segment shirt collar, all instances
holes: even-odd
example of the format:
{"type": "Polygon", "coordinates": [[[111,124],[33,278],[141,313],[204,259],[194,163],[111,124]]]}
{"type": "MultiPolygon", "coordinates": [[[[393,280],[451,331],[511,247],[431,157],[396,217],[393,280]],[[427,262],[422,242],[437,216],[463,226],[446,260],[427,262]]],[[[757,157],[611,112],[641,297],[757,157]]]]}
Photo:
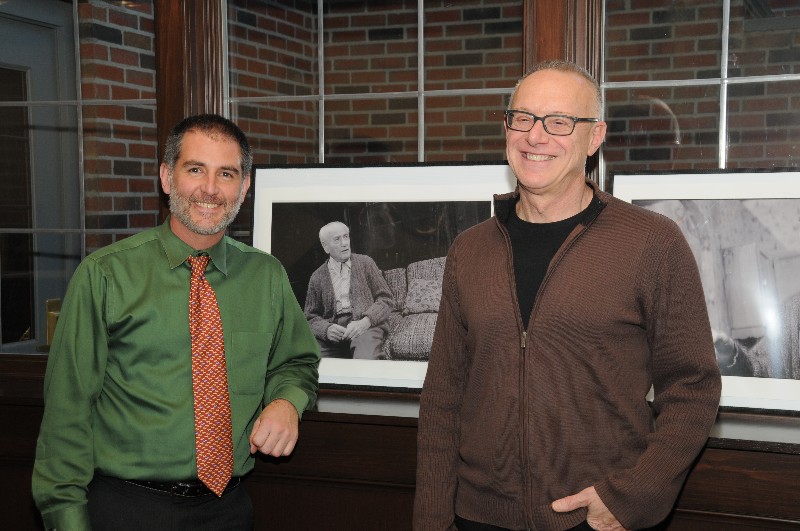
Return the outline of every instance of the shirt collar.
{"type": "Polygon", "coordinates": [[[346,265],[350,270],[351,266],[351,258],[344,262],[340,262],[334,259],[329,257],[328,264],[328,270],[335,270],[338,274],[342,269],[341,264],[346,265]]]}
{"type": "MultiPolygon", "coordinates": [[[[158,236],[169,263],[170,269],[174,269],[184,263],[189,256],[193,255],[202,254],[179,238],[171,231],[169,226],[171,214],[157,229],[158,236]]],[[[225,235],[219,242],[210,248],[201,251],[211,257],[211,261],[218,270],[227,276],[227,269],[226,252],[227,248],[225,235]]]]}

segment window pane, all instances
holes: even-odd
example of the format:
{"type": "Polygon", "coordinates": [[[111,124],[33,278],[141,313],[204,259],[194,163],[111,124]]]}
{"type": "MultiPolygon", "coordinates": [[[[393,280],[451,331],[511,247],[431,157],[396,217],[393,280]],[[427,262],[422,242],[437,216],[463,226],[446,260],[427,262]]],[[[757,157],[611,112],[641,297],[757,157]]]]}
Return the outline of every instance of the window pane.
{"type": "Polygon", "coordinates": [[[268,103],[244,102],[232,105],[232,118],[246,134],[253,150],[255,164],[308,164],[318,162],[318,103],[314,101],[289,101],[268,103]]]}
{"type": "Polygon", "coordinates": [[[426,99],[425,127],[425,149],[427,161],[505,161],[505,141],[503,125],[503,111],[507,105],[508,95],[487,95],[485,96],[434,96],[426,99]]]}
{"type": "MultiPolygon", "coordinates": [[[[4,162],[0,167],[0,228],[32,228],[33,208],[31,163],[30,165],[31,135],[30,118],[26,107],[0,107],[0,156],[4,162]]],[[[8,95],[8,78],[12,78],[17,72],[6,69],[0,69],[0,73],[4,78],[2,85],[3,96],[8,95]]],[[[24,91],[24,82],[21,87],[24,91]]]]}
{"type": "Polygon", "coordinates": [[[385,99],[360,99],[328,101],[325,108],[325,161],[333,163],[348,163],[371,164],[389,162],[417,162],[418,116],[416,98],[385,99]]]}
{"type": "Polygon", "coordinates": [[[317,94],[317,16],[314,2],[298,2],[294,0],[281,0],[268,2],[252,2],[248,0],[228,0],[228,43],[231,97],[306,96],[317,94]]]}
{"type": "MultiPolygon", "coordinates": [[[[120,235],[127,229],[151,227],[159,223],[161,202],[158,174],[157,132],[155,122],[155,105],[88,105],[83,107],[84,132],[85,220],[87,229],[120,229],[120,235]]],[[[87,237],[87,251],[93,251],[94,238],[87,237]]],[[[107,235],[100,243],[110,243],[116,238],[107,235]]]]}
{"type": "Polygon", "coordinates": [[[699,86],[650,89],[607,90],[606,95],[606,118],[608,129],[603,151],[603,156],[607,166],[607,176],[619,171],[661,170],[713,168],[718,167],[719,92],[717,86],[699,86]]]}
{"type": "MultiPolygon", "coordinates": [[[[306,101],[292,101],[290,102],[256,103],[240,103],[232,105],[232,117],[248,137],[254,156],[254,165],[291,165],[312,164],[318,162],[318,128],[317,124],[318,106],[316,102],[306,101]]],[[[252,245],[253,201],[253,188],[252,183],[239,212],[229,229],[229,234],[238,240],[252,245]]]]}
{"type": "Polygon", "coordinates": [[[66,290],[67,283],[80,259],[81,235],[77,232],[70,234],[44,233],[32,234],[0,234],[0,254],[3,262],[0,307],[2,311],[2,352],[32,353],[46,351],[48,341],[47,300],[61,301],[66,290]]]}
{"type": "Polygon", "coordinates": [[[417,91],[417,0],[400,0],[393,2],[376,2],[367,0],[344,2],[325,2],[323,6],[325,94],[339,94],[417,91]]]}
{"type": "Polygon", "coordinates": [[[800,38],[800,5],[797,1],[775,0],[732,0],[729,45],[729,73],[730,77],[770,75],[800,74],[800,57],[797,53],[797,43],[800,38]]]}
{"type": "Polygon", "coordinates": [[[800,80],[784,82],[735,84],[729,85],[728,94],[729,101],[728,108],[728,167],[800,167],[800,95],[800,80]]]}
{"type": "Polygon", "coordinates": [[[153,12],[153,0],[139,0],[135,2],[95,0],[79,2],[78,10],[79,22],[82,98],[93,100],[155,99],[155,42],[153,12]]]}
{"type": "Polygon", "coordinates": [[[4,163],[0,167],[0,229],[50,229],[67,228],[76,229],[80,227],[79,205],[80,201],[76,113],[73,107],[34,106],[30,107],[0,107],[0,154],[4,163]]]}
{"type": "Polygon", "coordinates": [[[605,2],[606,24],[604,33],[605,43],[605,81],[639,81],[648,80],[713,78],[721,75],[720,62],[723,0],[694,0],[690,2],[676,2],[672,0],[654,0],[646,2],[605,2]]]}
{"type": "Polygon", "coordinates": [[[512,88],[522,73],[523,20],[523,2],[519,0],[484,0],[477,2],[464,3],[454,2],[437,2],[434,8],[426,4],[424,33],[425,47],[425,90],[440,90],[494,88],[512,88]]]}
{"type": "Polygon", "coordinates": [[[34,313],[33,238],[32,234],[1,234],[0,239],[0,301],[3,343],[23,341],[35,336],[34,313]]]}

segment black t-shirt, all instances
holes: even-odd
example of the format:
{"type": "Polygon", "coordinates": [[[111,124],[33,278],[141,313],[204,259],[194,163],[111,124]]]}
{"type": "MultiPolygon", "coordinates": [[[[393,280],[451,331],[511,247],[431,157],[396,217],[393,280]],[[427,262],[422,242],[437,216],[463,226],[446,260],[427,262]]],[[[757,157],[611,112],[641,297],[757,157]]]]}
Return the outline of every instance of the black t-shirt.
{"type": "MultiPolygon", "coordinates": [[[[516,209],[512,209],[511,215],[508,219],[507,226],[510,236],[514,266],[517,295],[523,323],[527,327],[537,294],[551,260],[572,230],[580,223],[591,209],[592,203],[588,207],[574,216],[560,221],[549,223],[532,223],[520,219],[516,213],[516,209]]],[[[591,203],[599,201],[595,196],[591,203]]]]}

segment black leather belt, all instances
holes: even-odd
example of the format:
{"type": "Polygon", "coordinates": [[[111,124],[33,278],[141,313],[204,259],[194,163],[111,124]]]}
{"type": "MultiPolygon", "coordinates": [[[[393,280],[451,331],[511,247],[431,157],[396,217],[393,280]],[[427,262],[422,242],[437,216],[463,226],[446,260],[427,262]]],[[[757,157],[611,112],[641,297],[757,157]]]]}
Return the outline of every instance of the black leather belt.
{"type": "MultiPolygon", "coordinates": [[[[206,495],[214,493],[208,487],[199,480],[189,481],[166,482],[139,480],[124,480],[127,482],[142,487],[165,492],[178,496],[189,497],[194,497],[206,495]]],[[[241,477],[233,477],[229,482],[224,492],[228,491],[239,485],[241,481],[241,477]]]]}

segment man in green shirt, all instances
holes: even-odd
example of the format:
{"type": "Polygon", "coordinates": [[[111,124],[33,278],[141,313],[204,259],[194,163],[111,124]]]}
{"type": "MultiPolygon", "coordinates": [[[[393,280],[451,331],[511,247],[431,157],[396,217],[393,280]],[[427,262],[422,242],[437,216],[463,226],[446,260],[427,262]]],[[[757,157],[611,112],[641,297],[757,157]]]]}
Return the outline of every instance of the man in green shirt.
{"type": "Polygon", "coordinates": [[[252,154],[244,133],[230,121],[217,115],[201,115],[185,119],[170,132],[160,173],[162,187],[170,197],[170,215],[165,223],[90,254],[77,269],[67,291],[51,349],[45,381],[45,411],[38,441],[33,477],[33,494],[47,529],[69,530],[100,529],[197,530],[244,529],[252,527],[252,504],[238,481],[253,468],[255,452],[276,456],[290,455],[297,439],[300,415],[314,404],[318,388],[319,350],[282,267],[274,257],[227,237],[224,232],[237,213],[250,184],[252,154]],[[209,255],[205,276],[216,294],[222,325],[232,433],[233,477],[219,496],[197,479],[191,339],[189,325],[190,256],[209,255]]]}

